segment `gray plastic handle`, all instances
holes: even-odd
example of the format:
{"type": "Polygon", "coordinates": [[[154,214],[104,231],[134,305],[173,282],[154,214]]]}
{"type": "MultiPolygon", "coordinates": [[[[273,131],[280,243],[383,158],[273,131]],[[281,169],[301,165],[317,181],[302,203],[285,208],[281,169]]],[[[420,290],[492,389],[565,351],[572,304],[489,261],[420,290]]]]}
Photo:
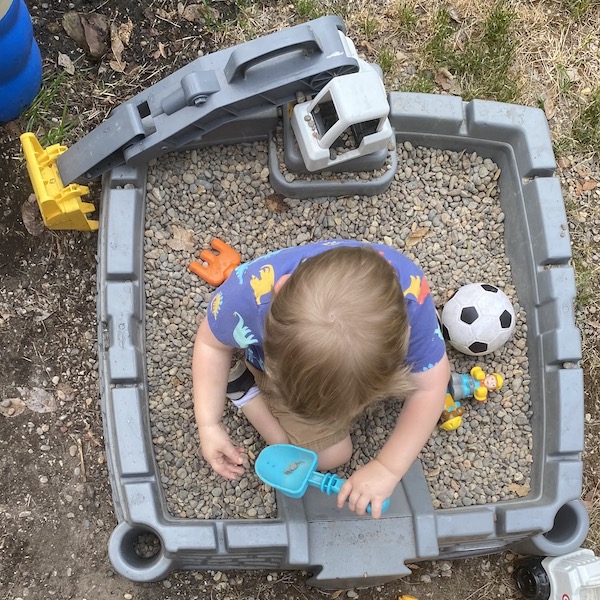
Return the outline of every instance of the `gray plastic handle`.
{"type": "Polygon", "coordinates": [[[299,50],[309,52],[322,51],[321,45],[316,38],[311,27],[302,28],[283,31],[276,33],[277,39],[270,38],[269,47],[275,42],[278,47],[265,50],[267,46],[258,39],[254,45],[246,45],[242,48],[238,48],[233,51],[224,69],[224,74],[229,84],[235,77],[245,77],[247,69],[261,62],[299,50]]]}

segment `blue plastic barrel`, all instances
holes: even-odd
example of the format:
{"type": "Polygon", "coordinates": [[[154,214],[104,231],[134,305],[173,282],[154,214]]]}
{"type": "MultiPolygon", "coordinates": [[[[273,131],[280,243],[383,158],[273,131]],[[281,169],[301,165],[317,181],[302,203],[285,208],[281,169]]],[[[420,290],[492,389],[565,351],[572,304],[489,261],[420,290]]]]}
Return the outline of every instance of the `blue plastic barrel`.
{"type": "Polygon", "coordinates": [[[24,0],[0,0],[0,124],[9,121],[19,116],[31,103],[37,94],[41,86],[42,74],[42,63],[39,48],[33,36],[33,29],[31,19],[24,0]]]}

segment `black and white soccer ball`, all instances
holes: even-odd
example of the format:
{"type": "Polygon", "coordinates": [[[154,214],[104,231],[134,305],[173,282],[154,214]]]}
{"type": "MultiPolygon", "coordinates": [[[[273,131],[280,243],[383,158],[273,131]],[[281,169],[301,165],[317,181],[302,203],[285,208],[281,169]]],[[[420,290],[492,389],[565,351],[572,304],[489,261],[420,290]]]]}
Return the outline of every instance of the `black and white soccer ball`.
{"type": "Polygon", "coordinates": [[[442,311],[442,332],[445,340],[462,353],[473,356],[480,356],[493,352],[505,344],[511,337],[514,331],[516,322],[514,310],[511,302],[504,292],[497,287],[486,283],[476,283],[462,286],[445,305],[442,311]]]}

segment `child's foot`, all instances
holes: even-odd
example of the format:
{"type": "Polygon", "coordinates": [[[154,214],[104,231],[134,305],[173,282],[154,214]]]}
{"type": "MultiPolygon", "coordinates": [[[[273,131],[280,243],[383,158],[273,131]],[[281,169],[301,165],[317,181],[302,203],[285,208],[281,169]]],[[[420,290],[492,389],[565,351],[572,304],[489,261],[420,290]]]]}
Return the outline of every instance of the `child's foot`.
{"type": "Polygon", "coordinates": [[[227,398],[233,401],[240,400],[255,384],[254,376],[252,374],[247,368],[243,361],[237,361],[231,369],[230,369],[226,394],[227,398]]]}

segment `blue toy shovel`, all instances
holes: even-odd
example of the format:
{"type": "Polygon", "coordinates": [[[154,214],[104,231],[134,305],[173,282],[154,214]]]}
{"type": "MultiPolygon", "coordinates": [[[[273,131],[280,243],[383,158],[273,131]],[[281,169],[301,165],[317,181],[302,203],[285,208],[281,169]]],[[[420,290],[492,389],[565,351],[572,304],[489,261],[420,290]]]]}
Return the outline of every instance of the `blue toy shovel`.
{"type": "MultiPolygon", "coordinates": [[[[267,447],[262,450],[255,462],[255,470],[260,479],[272,487],[281,491],[284,495],[295,498],[302,497],[310,485],[329,495],[337,495],[346,480],[332,473],[322,473],[315,470],[319,459],[314,451],[289,444],[276,444],[267,447]]],[[[386,511],[390,503],[389,497],[382,503],[382,512],[386,511]]],[[[371,515],[371,506],[370,503],[367,507],[367,513],[371,515]]]]}

